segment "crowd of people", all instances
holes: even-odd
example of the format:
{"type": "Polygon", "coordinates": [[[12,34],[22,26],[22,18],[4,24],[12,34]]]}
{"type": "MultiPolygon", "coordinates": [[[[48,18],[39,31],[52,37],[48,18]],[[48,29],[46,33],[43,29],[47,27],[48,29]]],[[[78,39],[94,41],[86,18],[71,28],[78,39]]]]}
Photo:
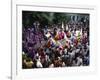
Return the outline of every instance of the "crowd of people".
{"type": "Polygon", "coordinates": [[[32,26],[30,27],[24,28],[23,26],[22,35],[22,56],[23,54],[22,62],[23,68],[45,68],[62,67],[80,66],[88,66],[90,64],[89,43],[89,27],[88,25],[83,23],[84,22],[70,22],[66,24],[62,23],[60,26],[56,25],[50,26],[41,27],[39,22],[34,22],[32,26]]]}

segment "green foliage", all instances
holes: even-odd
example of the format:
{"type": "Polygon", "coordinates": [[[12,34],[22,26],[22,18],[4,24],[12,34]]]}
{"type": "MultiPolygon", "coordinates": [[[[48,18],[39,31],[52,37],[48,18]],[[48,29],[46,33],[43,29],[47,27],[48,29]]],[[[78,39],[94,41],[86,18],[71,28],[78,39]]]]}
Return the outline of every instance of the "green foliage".
{"type": "Polygon", "coordinates": [[[22,11],[22,23],[24,27],[27,27],[32,26],[35,21],[38,21],[40,23],[41,27],[43,27],[47,25],[60,24],[63,22],[64,23],[69,23],[67,22],[71,21],[71,15],[74,19],[75,16],[78,16],[80,20],[80,21],[84,22],[85,17],[89,18],[88,17],[90,16],[86,14],[72,13],[67,13],[53,12],[42,12],[28,11],[22,11]]]}
{"type": "Polygon", "coordinates": [[[22,14],[22,21],[23,19],[22,23],[23,21],[23,26],[28,26],[32,25],[35,21],[39,21],[41,25],[42,26],[49,25],[56,24],[64,22],[68,22],[70,20],[70,16],[65,13],[61,13],[47,12],[37,12],[27,11],[23,11],[22,14]]]}

